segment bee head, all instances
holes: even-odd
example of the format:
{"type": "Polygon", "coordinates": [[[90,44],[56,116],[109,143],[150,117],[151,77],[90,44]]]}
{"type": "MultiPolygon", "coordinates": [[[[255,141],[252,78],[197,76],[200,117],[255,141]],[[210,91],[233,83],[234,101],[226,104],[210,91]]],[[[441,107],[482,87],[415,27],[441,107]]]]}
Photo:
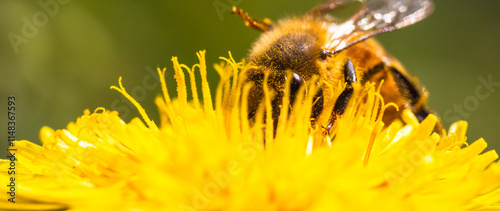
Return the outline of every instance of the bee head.
{"type": "MultiPolygon", "coordinates": [[[[259,107],[263,102],[265,98],[264,85],[274,94],[271,96],[272,116],[276,128],[277,121],[281,113],[283,104],[284,98],[288,98],[289,102],[289,109],[293,109],[293,105],[300,94],[307,94],[306,82],[302,76],[293,70],[279,70],[281,71],[274,70],[270,71],[265,67],[257,67],[249,70],[247,73],[247,82],[251,83],[252,85],[249,92],[248,101],[248,114],[250,119],[254,117],[259,107]],[[287,82],[290,83],[288,91],[285,87],[287,82]],[[265,79],[267,73],[267,82],[265,79]]],[[[323,108],[323,97],[321,89],[314,97],[315,104],[313,106],[311,117],[313,122],[321,112],[323,108]]]]}

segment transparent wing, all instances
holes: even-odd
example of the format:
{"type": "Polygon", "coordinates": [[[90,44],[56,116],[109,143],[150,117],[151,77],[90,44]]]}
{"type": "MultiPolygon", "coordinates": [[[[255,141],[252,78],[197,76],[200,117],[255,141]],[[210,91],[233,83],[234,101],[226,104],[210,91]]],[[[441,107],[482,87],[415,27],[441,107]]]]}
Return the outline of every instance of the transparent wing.
{"type": "Polygon", "coordinates": [[[433,10],[433,4],[431,0],[372,0],[366,2],[361,10],[346,21],[340,25],[332,24],[328,26],[328,31],[330,35],[327,44],[323,47],[332,53],[340,51],[352,45],[362,41],[372,36],[385,32],[391,31],[410,25],[423,19],[429,15],[433,10]]]}
{"type": "Polygon", "coordinates": [[[320,16],[335,10],[336,9],[349,4],[356,2],[363,2],[366,0],[326,0],[324,1],[313,8],[308,14],[317,17],[315,16],[320,16]]]}

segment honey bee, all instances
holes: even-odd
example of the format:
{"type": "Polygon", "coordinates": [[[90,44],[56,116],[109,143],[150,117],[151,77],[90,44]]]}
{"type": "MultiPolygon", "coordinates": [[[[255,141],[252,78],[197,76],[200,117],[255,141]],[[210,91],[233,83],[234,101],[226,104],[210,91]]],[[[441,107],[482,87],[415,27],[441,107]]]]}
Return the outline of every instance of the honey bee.
{"type": "MultiPolygon", "coordinates": [[[[340,7],[355,2],[355,0],[326,0],[315,7],[302,17],[294,17],[281,20],[275,24],[268,20],[259,20],[251,18],[239,8],[233,7],[233,13],[241,17],[246,25],[259,30],[263,32],[253,46],[249,53],[248,60],[252,65],[247,74],[247,81],[254,83],[249,93],[249,118],[253,118],[259,105],[263,98],[263,89],[264,75],[268,73],[268,86],[276,91],[272,102],[273,112],[272,116],[276,125],[282,103],[284,97],[289,97],[292,103],[300,87],[315,75],[328,84],[345,83],[345,87],[337,98],[333,99],[332,91],[324,86],[315,94],[311,117],[312,121],[316,120],[323,111],[330,107],[331,113],[327,123],[323,128],[328,132],[333,128],[337,118],[342,115],[352,95],[354,83],[361,83],[374,82],[378,85],[383,80],[381,92],[385,102],[394,102],[400,109],[391,108],[386,110],[383,117],[384,123],[389,123],[400,117],[403,109],[411,109],[419,121],[423,121],[430,113],[426,106],[427,92],[417,86],[415,82],[402,65],[388,53],[381,46],[372,36],[402,28],[415,23],[427,17],[433,10],[433,4],[431,0],[370,0],[364,3],[361,9],[351,17],[341,23],[331,16],[331,12],[340,7]],[[288,72],[291,72],[290,93],[285,93],[284,86],[288,72]]],[[[440,132],[440,126],[436,126],[436,131],[440,132]]]]}

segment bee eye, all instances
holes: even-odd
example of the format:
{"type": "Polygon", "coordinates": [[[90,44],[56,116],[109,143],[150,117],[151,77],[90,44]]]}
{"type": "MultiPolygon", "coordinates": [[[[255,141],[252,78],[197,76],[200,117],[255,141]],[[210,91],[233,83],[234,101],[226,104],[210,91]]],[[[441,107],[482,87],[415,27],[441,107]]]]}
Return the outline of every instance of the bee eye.
{"type": "MultiPolygon", "coordinates": [[[[291,106],[294,102],[295,98],[299,93],[298,93],[300,88],[304,83],[305,85],[305,80],[298,74],[293,72],[290,87],[290,100],[291,106]]],[[[313,99],[314,103],[311,112],[311,117],[312,121],[315,121],[322,111],[324,106],[323,93],[321,89],[315,94],[315,95],[313,99]]],[[[307,88],[305,91],[307,92],[307,88]]]]}
{"type": "Polygon", "coordinates": [[[294,72],[293,71],[290,86],[290,101],[291,105],[293,103],[297,93],[299,90],[301,86],[301,85],[305,83],[304,79],[298,74],[294,72]]]}

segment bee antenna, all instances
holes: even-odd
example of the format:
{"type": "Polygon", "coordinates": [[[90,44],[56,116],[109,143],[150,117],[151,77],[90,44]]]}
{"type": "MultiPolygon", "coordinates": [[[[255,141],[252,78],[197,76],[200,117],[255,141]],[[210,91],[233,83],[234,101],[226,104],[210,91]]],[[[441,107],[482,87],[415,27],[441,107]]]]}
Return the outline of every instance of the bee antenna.
{"type": "Polygon", "coordinates": [[[244,22],[246,26],[259,30],[263,32],[268,31],[273,26],[270,20],[269,19],[259,20],[251,18],[248,14],[244,13],[243,10],[235,6],[233,6],[232,9],[233,14],[235,14],[243,19],[244,22]]]}

